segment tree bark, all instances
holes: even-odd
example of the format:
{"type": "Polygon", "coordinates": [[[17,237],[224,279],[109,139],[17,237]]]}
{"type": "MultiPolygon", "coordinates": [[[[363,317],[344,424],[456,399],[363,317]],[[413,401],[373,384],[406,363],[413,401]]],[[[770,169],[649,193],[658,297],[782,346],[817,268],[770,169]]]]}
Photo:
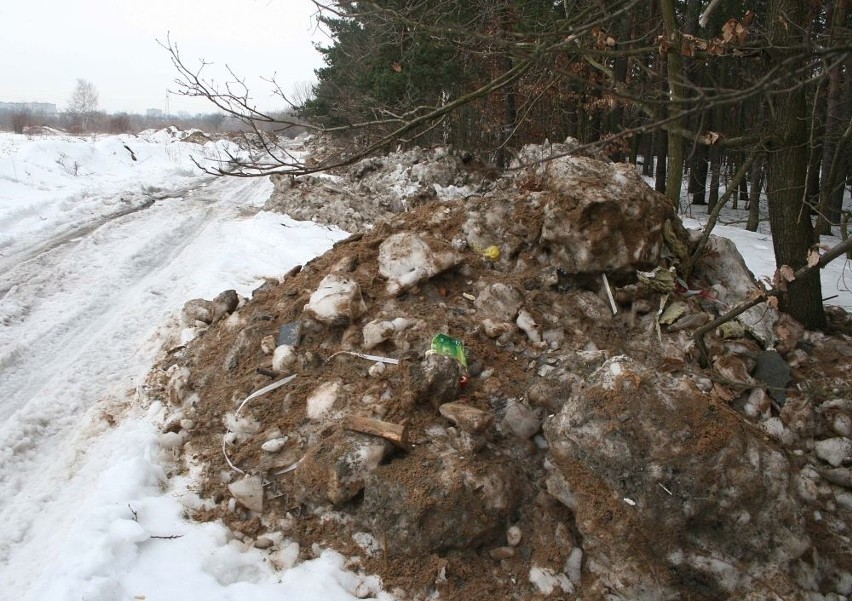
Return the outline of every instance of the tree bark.
{"type": "MultiPolygon", "coordinates": [[[[773,116],[769,121],[769,132],[772,136],[767,159],[768,172],[767,187],[769,215],[777,267],[787,265],[797,270],[806,265],[808,252],[813,240],[813,229],[807,207],[804,203],[807,171],[807,110],[804,86],[799,86],[786,72],[775,82],[779,91],[773,116]]],[[[767,17],[770,41],[770,67],[782,64],[796,54],[798,48],[803,48],[802,33],[806,28],[803,3],[793,0],[771,0],[767,17]]],[[[780,296],[781,308],[809,329],[823,329],[826,325],[826,317],[822,301],[819,271],[813,271],[804,278],[791,282],[787,291],[780,296]]]]}

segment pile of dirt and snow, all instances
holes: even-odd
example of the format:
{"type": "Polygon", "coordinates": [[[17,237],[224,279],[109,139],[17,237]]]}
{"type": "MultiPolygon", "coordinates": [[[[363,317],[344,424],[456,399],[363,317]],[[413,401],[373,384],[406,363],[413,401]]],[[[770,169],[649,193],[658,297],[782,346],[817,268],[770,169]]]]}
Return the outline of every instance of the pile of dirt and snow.
{"type": "MultiPolygon", "coordinates": [[[[756,285],[733,249],[718,240],[705,254],[686,289],[669,277],[683,248],[694,244],[665,198],[648,188],[631,167],[585,158],[563,158],[500,181],[489,194],[458,202],[432,201],[341,242],[320,258],[256,290],[250,301],[225,292],[213,302],[191,301],[183,315],[197,338],[172,352],[151,374],[148,393],[173,405],[162,442],[200,470],[200,492],[207,501],[196,519],[222,519],[242,541],[268,550],[272,562],[285,568],[330,546],[350,557],[350,567],[381,576],[384,588],[400,599],[526,599],[551,597],[618,600],[709,599],[842,599],[852,593],[849,528],[852,505],[852,323],[844,312],[832,312],[833,335],[811,332],[775,312],[712,332],[706,338],[714,370],[701,369],[692,332],[756,285]]],[[[328,179],[300,178],[298,186],[278,187],[277,197],[323,198],[328,179]]],[[[378,160],[373,187],[397,167],[378,160]]]]}
{"type": "MultiPolygon", "coordinates": [[[[443,147],[436,147],[431,149],[416,148],[384,157],[373,157],[362,160],[350,167],[338,169],[336,173],[301,177],[271,176],[275,189],[264,209],[285,213],[294,218],[335,225],[351,232],[361,231],[379,221],[434,200],[457,200],[472,196],[489,186],[495,174],[468,154],[443,147]]],[[[321,148],[312,149],[322,152],[321,148]]]]}

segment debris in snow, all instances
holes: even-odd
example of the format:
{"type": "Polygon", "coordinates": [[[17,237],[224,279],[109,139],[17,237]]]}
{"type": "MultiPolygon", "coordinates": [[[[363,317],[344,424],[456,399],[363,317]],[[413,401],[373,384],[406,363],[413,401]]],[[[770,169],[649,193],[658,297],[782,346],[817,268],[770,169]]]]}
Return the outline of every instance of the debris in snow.
{"type": "MultiPolygon", "coordinates": [[[[771,350],[761,322],[705,336],[712,368],[701,368],[692,333],[757,286],[724,244],[698,262],[691,281],[679,283],[664,222],[677,223],[668,202],[626,172],[633,168],[600,164],[588,158],[568,158],[550,168],[539,166],[505,178],[488,194],[458,203],[429,202],[348,240],[276,284],[264,286],[238,313],[241,324],[235,331],[217,322],[170,361],[191,371],[182,387],[198,397],[185,447],[213,467],[203,485],[212,507],[204,517],[218,517],[242,532],[251,528],[242,512],[227,512],[222,471],[228,472],[216,418],[233,410],[233,401],[264,382],[257,369],[270,366],[268,336],[277,336],[282,324],[301,324],[298,347],[287,369],[300,376],[295,385],[244,406],[251,428],[233,429],[227,449],[240,469],[268,480],[262,524],[283,523],[303,553],[327,543],[358,557],[361,566],[413,599],[439,589],[441,596],[482,599],[570,594],[586,599],[687,598],[698,588],[720,598],[770,597],[777,588],[798,593],[832,579],[846,561],[830,533],[845,537],[846,475],[852,414],[844,399],[850,376],[842,338],[798,331],[794,324],[773,320],[780,358],[791,368],[786,405],[773,404],[757,374],[758,356],[771,350]],[[451,353],[433,352],[433,335],[464,342],[464,363],[451,353]],[[224,373],[218,361],[244,340],[249,341],[235,368],[224,373]],[[818,362],[832,366],[830,379],[806,389],[818,362]],[[377,542],[379,551],[371,554],[352,537],[359,532],[377,542]]],[[[323,186],[329,198],[351,194],[349,177],[296,179],[290,188],[295,196],[323,186]]],[[[388,164],[362,164],[365,183],[388,164]]],[[[677,225],[668,228],[685,248],[692,243],[677,225]]]]}

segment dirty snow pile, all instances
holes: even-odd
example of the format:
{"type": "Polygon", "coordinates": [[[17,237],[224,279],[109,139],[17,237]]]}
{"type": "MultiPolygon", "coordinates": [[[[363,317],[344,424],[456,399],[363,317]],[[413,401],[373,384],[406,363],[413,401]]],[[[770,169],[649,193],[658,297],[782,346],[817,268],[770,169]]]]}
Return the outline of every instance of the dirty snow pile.
{"type": "MultiPolygon", "coordinates": [[[[256,289],[245,303],[232,292],[191,301],[183,308],[184,323],[196,336],[188,345],[175,346],[150,374],[145,394],[167,413],[160,441],[176,452],[172,472],[198,474],[198,495],[188,512],[201,521],[227,524],[237,544],[265,551],[271,564],[285,568],[321,558],[325,548],[337,549],[363,581],[358,594],[371,595],[376,580],[397,599],[522,599],[573,596],[588,600],[741,599],[847,599],[852,592],[849,543],[852,508],[852,318],[840,308],[829,308],[830,331],[812,332],[766,305],[704,335],[710,366],[702,366],[694,332],[758,288],[734,245],[715,237],[686,281],[678,281],[683,258],[695,247],[697,236],[685,230],[666,199],[646,186],[633,167],[572,156],[511,174],[464,202],[432,200],[338,243],[328,253],[256,289]]],[[[327,183],[321,178],[298,178],[275,195],[320,198],[327,183]]]]}
{"type": "Polygon", "coordinates": [[[188,521],[186,508],[200,506],[193,478],[167,478],[175,451],[161,431],[169,413],[163,405],[146,398],[141,385],[163,347],[178,344],[182,332],[179,309],[188,298],[211,297],[226,284],[245,297],[268,276],[279,275],[325,251],[346,233],[261,210],[273,187],[267,180],[215,179],[205,176],[191,161],[216,160],[220,148],[237,151],[225,142],[209,142],[173,129],[131,136],[72,137],[57,133],[41,136],[0,135],[0,409],[0,600],[87,601],[200,599],[235,600],[282,598],[352,601],[358,592],[378,590],[376,581],[344,571],[344,556],[318,549],[317,558],[280,573],[269,564],[267,553],[239,541],[221,524],[188,521]]]}
{"type": "MultiPolygon", "coordinates": [[[[277,175],[271,177],[275,190],[264,208],[288,214],[294,218],[335,225],[349,232],[360,231],[383,219],[416,207],[431,200],[456,200],[468,197],[489,187],[494,174],[468,154],[443,147],[424,149],[418,147],[410,150],[393,153],[384,157],[371,157],[360,161],[349,167],[337,169],[334,174],[324,173],[295,178],[277,175]]],[[[329,154],[332,150],[322,146],[328,139],[323,137],[307,137],[305,150],[309,150],[308,160],[329,154]]]]}

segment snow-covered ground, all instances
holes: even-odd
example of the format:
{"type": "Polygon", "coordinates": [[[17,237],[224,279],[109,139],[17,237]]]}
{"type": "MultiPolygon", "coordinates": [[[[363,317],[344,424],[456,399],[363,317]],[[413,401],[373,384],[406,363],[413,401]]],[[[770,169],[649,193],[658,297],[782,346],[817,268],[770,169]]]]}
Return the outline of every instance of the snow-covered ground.
{"type": "MultiPolygon", "coordinates": [[[[129,599],[353,599],[356,590],[376,589],[376,584],[343,571],[343,558],[330,551],[283,573],[275,571],[264,554],[231,539],[221,525],[188,523],[183,517],[184,506],[194,503],[190,482],[166,480],[156,428],[164,409],[156,404],[144,411],[133,400],[163,342],[177,331],[175,314],[188,298],[211,297],[229,287],[247,296],[265,275],[278,275],[326,250],[346,233],[259,210],[272,188],[266,179],[210,179],[191,162],[217,160],[224,143],[192,144],[179,141],[174,132],[149,132],[141,136],[110,136],[86,140],[60,136],[32,139],[0,133],[0,414],[0,599],[111,601],[129,599]]],[[[292,546],[277,559],[285,566],[294,562],[292,546]]]]}
{"type": "MultiPolygon", "coordinates": [[[[248,601],[254,599],[348,600],[378,592],[378,582],[345,571],[345,558],[329,550],[310,562],[296,563],[297,548],[283,544],[274,561],[292,569],[276,571],[266,554],[235,541],[221,525],[192,523],[183,518],[184,508],[198,502],[187,479],[167,479],[158,426],[165,408],[136,402],[137,390],[165,341],[177,335],[176,313],[188,298],[210,298],[230,287],[247,296],[264,276],[276,276],[326,250],[346,233],[259,210],[272,189],[267,179],[209,179],[192,162],[214,161],[237,149],[226,142],[188,143],[175,131],[87,139],[59,136],[31,138],[0,133],[0,414],[0,600],[86,601],[203,599],[248,601]]],[[[756,276],[770,276],[774,270],[770,237],[721,226],[716,232],[734,238],[756,276]]],[[[846,261],[837,261],[822,276],[827,295],[842,294],[830,302],[852,309],[846,261]]]]}

